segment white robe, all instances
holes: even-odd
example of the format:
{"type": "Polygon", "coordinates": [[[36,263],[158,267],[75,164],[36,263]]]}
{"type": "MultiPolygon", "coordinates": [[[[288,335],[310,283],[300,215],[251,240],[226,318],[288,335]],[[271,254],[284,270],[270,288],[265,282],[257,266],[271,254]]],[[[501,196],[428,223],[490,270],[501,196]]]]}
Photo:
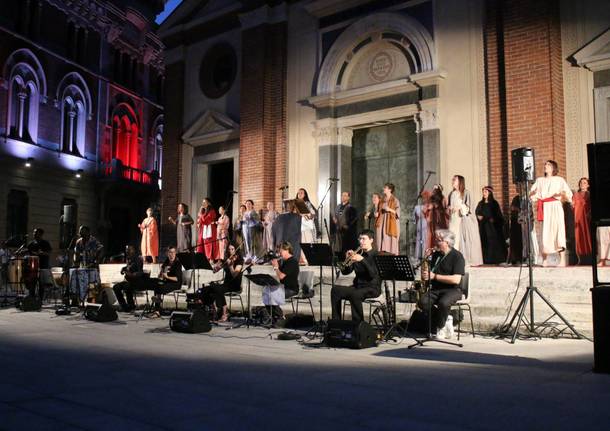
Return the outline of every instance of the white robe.
{"type": "MultiPolygon", "coordinates": [[[[542,222],[542,252],[545,254],[557,253],[559,249],[566,248],[566,238],[564,214],[563,208],[561,200],[561,196],[557,196],[553,202],[544,202],[544,219],[542,222]]],[[[550,177],[538,177],[530,189],[533,193],[532,200],[535,209],[537,209],[537,201],[541,199],[545,199],[564,192],[568,201],[572,202],[572,192],[564,179],[558,176],[552,176],[550,177]]]]}

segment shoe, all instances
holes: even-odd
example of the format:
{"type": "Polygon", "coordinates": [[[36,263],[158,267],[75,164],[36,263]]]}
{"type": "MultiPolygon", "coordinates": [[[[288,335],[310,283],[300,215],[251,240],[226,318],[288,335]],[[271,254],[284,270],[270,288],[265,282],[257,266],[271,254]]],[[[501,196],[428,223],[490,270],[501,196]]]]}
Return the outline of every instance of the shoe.
{"type": "Polygon", "coordinates": [[[454,334],[453,320],[453,316],[449,315],[446,321],[445,327],[443,328],[445,333],[445,339],[449,339],[453,338],[454,334]]]}
{"type": "Polygon", "coordinates": [[[433,338],[438,339],[445,339],[447,338],[446,335],[445,327],[437,329],[437,333],[432,336],[433,338]]]}

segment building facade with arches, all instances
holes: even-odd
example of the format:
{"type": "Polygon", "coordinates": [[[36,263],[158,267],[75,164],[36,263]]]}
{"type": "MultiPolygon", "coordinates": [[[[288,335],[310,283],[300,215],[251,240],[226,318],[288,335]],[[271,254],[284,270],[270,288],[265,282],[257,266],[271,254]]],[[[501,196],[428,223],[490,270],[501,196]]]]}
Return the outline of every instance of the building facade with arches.
{"type": "Polygon", "coordinates": [[[139,235],[137,224],[145,215],[145,209],[151,205],[157,208],[161,182],[160,169],[163,121],[162,91],[164,71],[163,45],[154,33],[154,18],[164,7],[163,0],[142,2],[101,1],[32,0],[6,3],[0,12],[0,239],[22,237],[36,227],[42,227],[55,251],[59,251],[60,221],[64,205],[72,205],[76,211],[76,223],[89,225],[94,233],[105,245],[107,254],[119,254],[128,243],[138,244],[139,235]]]}
{"type": "MultiPolygon", "coordinates": [[[[163,207],[169,216],[179,200],[198,207],[202,198],[218,190],[237,190],[236,200],[254,199],[256,208],[263,208],[266,201],[282,202],[282,186],[288,186],[290,198],[303,186],[317,206],[331,187],[324,203],[325,219],[339,201],[341,190],[352,191],[352,200],[362,212],[369,204],[371,193],[379,191],[387,180],[395,184],[404,213],[410,215],[420,189],[438,183],[450,190],[452,175],[461,174],[477,200],[482,186],[492,185],[506,212],[515,191],[511,176],[510,150],[524,146],[535,147],[537,160],[536,173],[541,174],[543,160],[555,159],[573,188],[580,177],[587,175],[586,143],[602,139],[608,120],[603,88],[608,86],[607,57],[607,32],[610,25],[610,6],[598,1],[512,0],[306,0],[294,1],[234,2],[230,1],[184,2],[162,24],[158,33],[166,47],[167,113],[165,140],[163,207]],[[329,184],[329,178],[339,178],[339,183],[329,184]]],[[[411,247],[404,234],[401,251],[411,247]]],[[[222,202],[225,195],[222,191],[215,197],[222,202]]]]}

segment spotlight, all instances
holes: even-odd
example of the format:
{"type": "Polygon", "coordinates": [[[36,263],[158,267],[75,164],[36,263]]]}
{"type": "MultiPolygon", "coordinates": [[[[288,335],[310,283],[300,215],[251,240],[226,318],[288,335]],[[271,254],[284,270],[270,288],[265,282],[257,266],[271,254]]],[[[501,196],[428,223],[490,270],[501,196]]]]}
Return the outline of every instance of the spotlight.
{"type": "Polygon", "coordinates": [[[25,163],[25,167],[29,168],[31,167],[34,160],[32,157],[31,157],[27,158],[27,159],[25,163]]]}
{"type": "Polygon", "coordinates": [[[81,178],[82,174],[83,174],[83,170],[82,169],[78,169],[75,174],[76,179],[77,178],[81,178]]]}

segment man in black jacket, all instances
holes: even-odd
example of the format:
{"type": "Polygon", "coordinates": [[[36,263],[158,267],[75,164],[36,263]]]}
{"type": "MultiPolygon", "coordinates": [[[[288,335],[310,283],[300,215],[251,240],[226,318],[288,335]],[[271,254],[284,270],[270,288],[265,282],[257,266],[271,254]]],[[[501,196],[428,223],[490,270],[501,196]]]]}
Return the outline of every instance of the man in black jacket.
{"type": "Polygon", "coordinates": [[[381,280],[374,259],[377,253],[373,248],[374,234],[371,230],[363,230],[359,235],[359,242],[362,253],[356,253],[352,250],[347,251],[347,255],[351,264],[346,268],[342,270],[342,274],[346,275],[354,271],[355,275],[353,286],[334,286],[331,291],[332,315],[334,319],[341,319],[341,301],[345,299],[350,301],[352,313],[352,321],[359,322],[363,320],[363,312],[362,303],[364,299],[378,297],[381,293],[381,280]]]}
{"type": "Polygon", "coordinates": [[[142,281],[144,277],[143,268],[143,262],[141,256],[138,255],[134,246],[129,244],[126,251],[126,261],[127,265],[120,271],[124,275],[125,281],[115,284],[113,287],[114,292],[122,310],[122,311],[129,312],[135,310],[135,304],[133,294],[135,290],[144,290],[145,286],[142,285],[142,281]],[[125,300],[124,293],[127,295],[127,301],[125,300]]]}

